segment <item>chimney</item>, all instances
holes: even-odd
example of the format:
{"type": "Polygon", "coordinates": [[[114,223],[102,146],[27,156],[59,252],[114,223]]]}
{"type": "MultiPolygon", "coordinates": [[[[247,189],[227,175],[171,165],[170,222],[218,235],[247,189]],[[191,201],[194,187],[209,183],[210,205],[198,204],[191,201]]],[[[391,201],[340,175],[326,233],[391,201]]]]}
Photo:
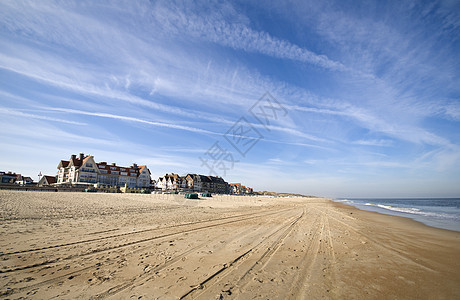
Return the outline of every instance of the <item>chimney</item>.
{"type": "Polygon", "coordinates": [[[116,163],[113,163],[110,165],[115,166],[116,166],[116,163]]]}
{"type": "Polygon", "coordinates": [[[76,159],[76,155],[74,154],[71,155],[71,160],[76,159]]]}
{"type": "Polygon", "coordinates": [[[139,168],[138,167],[136,163],[133,163],[132,167],[135,169],[139,168]]]}
{"type": "Polygon", "coordinates": [[[84,158],[84,153],[80,153],[80,155],[79,159],[82,161],[84,158]]]}

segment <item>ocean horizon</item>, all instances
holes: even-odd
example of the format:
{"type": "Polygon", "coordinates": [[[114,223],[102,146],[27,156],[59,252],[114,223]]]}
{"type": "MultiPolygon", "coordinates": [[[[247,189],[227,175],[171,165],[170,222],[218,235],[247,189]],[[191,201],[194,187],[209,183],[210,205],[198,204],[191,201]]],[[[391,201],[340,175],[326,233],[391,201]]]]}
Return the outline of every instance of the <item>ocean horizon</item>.
{"type": "Polygon", "coordinates": [[[333,201],[351,205],[361,210],[372,211],[389,215],[407,217],[433,227],[451,230],[460,232],[460,198],[338,198],[333,201]]]}

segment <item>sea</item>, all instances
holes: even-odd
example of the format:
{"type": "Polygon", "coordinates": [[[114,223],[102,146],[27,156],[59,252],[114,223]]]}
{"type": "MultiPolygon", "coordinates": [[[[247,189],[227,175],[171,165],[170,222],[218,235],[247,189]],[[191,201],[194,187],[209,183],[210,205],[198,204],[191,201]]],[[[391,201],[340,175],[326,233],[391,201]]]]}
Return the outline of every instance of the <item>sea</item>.
{"type": "Polygon", "coordinates": [[[429,226],[451,230],[460,232],[460,198],[390,198],[339,198],[334,201],[354,206],[362,210],[372,211],[397,216],[407,217],[423,223],[429,226]]]}

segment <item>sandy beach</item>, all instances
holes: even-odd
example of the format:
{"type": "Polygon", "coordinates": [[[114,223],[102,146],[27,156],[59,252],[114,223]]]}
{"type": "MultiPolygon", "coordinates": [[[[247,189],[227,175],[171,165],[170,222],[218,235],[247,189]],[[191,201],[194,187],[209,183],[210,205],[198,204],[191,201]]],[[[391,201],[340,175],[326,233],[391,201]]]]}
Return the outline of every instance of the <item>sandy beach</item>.
{"type": "Polygon", "coordinates": [[[363,211],[322,198],[286,198],[219,196],[188,201],[180,195],[103,194],[0,191],[0,298],[5,299],[33,298],[40,299],[100,299],[104,298],[121,299],[255,299],[460,299],[460,233],[426,226],[413,220],[363,211]]]}

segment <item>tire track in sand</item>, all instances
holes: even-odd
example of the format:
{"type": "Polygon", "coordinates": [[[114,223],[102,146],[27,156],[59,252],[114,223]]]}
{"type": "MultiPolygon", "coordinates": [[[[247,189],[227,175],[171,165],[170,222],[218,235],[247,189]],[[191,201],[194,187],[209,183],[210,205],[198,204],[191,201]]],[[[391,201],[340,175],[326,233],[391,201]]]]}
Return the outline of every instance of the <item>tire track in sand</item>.
{"type": "MultiPolygon", "coordinates": [[[[83,255],[77,255],[72,257],[68,257],[62,260],[59,258],[52,261],[47,261],[44,265],[43,263],[17,268],[10,272],[26,270],[55,263],[61,263],[65,260],[71,260],[80,258],[85,256],[94,255],[100,252],[107,251],[138,244],[138,243],[150,241],[196,231],[203,230],[225,225],[259,218],[268,216],[272,216],[278,214],[282,214],[294,210],[293,208],[292,208],[282,210],[273,212],[274,211],[264,212],[263,214],[257,213],[245,214],[242,216],[251,216],[234,220],[222,222],[215,224],[188,229],[181,231],[157,236],[112,247],[95,252],[87,253],[83,255]]],[[[71,276],[76,276],[84,272],[101,267],[107,262],[103,263],[99,262],[92,265],[72,272],[66,273],[57,277],[50,279],[31,285],[23,287],[10,289],[1,293],[0,296],[6,296],[33,289],[55,282],[62,281],[71,276]]],[[[192,225],[207,223],[210,221],[204,221],[202,222],[194,222],[192,225]]],[[[135,252],[143,250],[149,245],[145,245],[142,249],[136,249],[135,252]]],[[[182,226],[191,225],[187,223],[182,226]]],[[[241,215],[237,215],[236,217],[241,217],[241,215]]],[[[216,219],[212,221],[220,220],[221,219],[216,219]]],[[[229,217],[224,219],[229,219],[229,217]]],[[[170,229],[171,227],[166,228],[170,229]]],[[[192,252],[190,251],[186,253],[192,252]]]]}
{"type": "MultiPolygon", "coordinates": [[[[231,219],[235,218],[261,214],[259,211],[255,213],[243,214],[240,215],[224,217],[213,219],[201,221],[191,222],[168,226],[135,231],[136,232],[129,232],[101,237],[88,239],[48,246],[17,251],[5,253],[0,253],[0,257],[6,256],[26,253],[47,250],[65,247],[88,243],[121,237],[141,234],[146,232],[157,231],[161,230],[181,227],[186,226],[211,222],[231,219]]],[[[91,235],[105,233],[113,231],[119,229],[113,229],[111,230],[104,231],[93,233],[88,233],[87,236],[91,235]]]]}
{"type": "Polygon", "coordinates": [[[271,234],[254,246],[244,252],[228,263],[224,263],[220,269],[195,286],[183,295],[180,299],[185,299],[191,297],[193,298],[202,296],[212,287],[223,279],[230,273],[241,268],[245,260],[252,255],[257,255],[259,249],[263,248],[267,243],[269,244],[266,251],[265,251],[257,258],[256,263],[250,265],[243,275],[249,274],[250,269],[259,262],[271,257],[276,251],[284,238],[286,238],[300,219],[304,216],[305,212],[303,211],[301,215],[282,225],[271,234]],[[272,241],[270,240],[276,238],[272,241]]]}
{"type": "MultiPolygon", "coordinates": [[[[133,241],[128,242],[114,246],[110,246],[105,248],[100,248],[92,250],[89,252],[81,254],[72,255],[65,257],[58,257],[54,259],[48,260],[30,265],[22,266],[8,269],[4,269],[0,270],[0,274],[26,270],[33,268],[41,267],[56,263],[78,258],[92,255],[117,249],[131,246],[159,239],[200,230],[211,228],[243,221],[256,218],[264,217],[276,214],[285,211],[292,210],[292,208],[285,210],[267,213],[254,216],[246,217],[240,219],[227,221],[223,222],[218,222],[230,218],[215,219],[211,221],[196,222],[189,224],[183,224],[171,227],[167,227],[166,229],[174,229],[178,227],[193,225],[200,225],[204,223],[217,222],[217,224],[206,225],[171,233],[161,234],[151,237],[133,241]]],[[[55,247],[51,247],[46,249],[56,248],[55,247]]],[[[101,239],[94,239],[98,241],[101,239]]],[[[253,214],[247,214],[250,215],[255,215],[253,214]]]]}
{"type": "MultiPolygon", "coordinates": [[[[269,229],[259,225],[255,229],[252,227],[249,228],[240,233],[235,232],[224,241],[214,239],[210,241],[208,239],[199,245],[188,250],[184,252],[170,260],[159,266],[155,267],[148,272],[130,279],[127,283],[120,284],[110,288],[104,292],[90,298],[91,299],[102,299],[114,296],[125,290],[129,288],[134,287],[140,286],[146,282],[151,280],[158,276],[157,274],[166,268],[171,266],[185,258],[190,254],[206,246],[209,246],[216,243],[219,247],[217,248],[218,250],[224,248],[233,241],[243,238],[247,236],[256,236],[265,234],[269,229]]],[[[216,248],[213,248],[215,252],[216,248]]]]}
{"type": "Polygon", "coordinates": [[[299,270],[294,277],[292,282],[293,282],[289,290],[289,296],[286,298],[297,299],[305,299],[306,297],[305,293],[309,288],[313,270],[317,264],[318,256],[320,250],[325,224],[324,217],[320,212],[316,217],[312,227],[313,232],[312,233],[311,241],[306,251],[302,258],[302,265],[299,270]]]}

